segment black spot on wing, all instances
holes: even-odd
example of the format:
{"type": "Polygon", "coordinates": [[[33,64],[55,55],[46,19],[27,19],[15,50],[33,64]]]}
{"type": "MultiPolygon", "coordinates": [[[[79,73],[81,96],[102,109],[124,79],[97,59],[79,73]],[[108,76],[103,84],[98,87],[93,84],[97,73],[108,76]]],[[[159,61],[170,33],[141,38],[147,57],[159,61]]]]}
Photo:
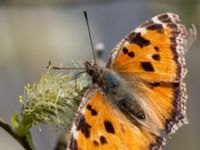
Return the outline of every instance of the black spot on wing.
{"type": "Polygon", "coordinates": [[[122,51],[123,51],[124,54],[129,56],[133,58],[135,55],[136,54],[132,51],[133,52],[129,52],[127,48],[125,46],[122,51]]]}
{"type": "Polygon", "coordinates": [[[128,55],[129,56],[133,58],[135,56],[134,52],[129,52],[128,55]]]}
{"type": "Polygon", "coordinates": [[[89,110],[92,110],[92,106],[89,104],[85,107],[89,110]]]}
{"type": "Polygon", "coordinates": [[[94,109],[92,109],[91,112],[92,115],[95,116],[97,115],[97,111],[94,109]]]}
{"type": "Polygon", "coordinates": [[[94,109],[92,107],[89,103],[86,107],[90,112],[91,110],[91,115],[94,116],[98,115],[97,114],[97,111],[94,109]]]}
{"type": "Polygon", "coordinates": [[[127,54],[128,52],[128,50],[125,46],[123,49],[124,54],[127,54]]]}
{"type": "Polygon", "coordinates": [[[93,142],[95,146],[99,146],[99,144],[95,139],[93,142]]]}
{"type": "Polygon", "coordinates": [[[110,133],[114,134],[115,132],[114,128],[111,122],[109,121],[104,121],[104,126],[107,132],[110,133]]]}
{"type": "Polygon", "coordinates": [[[131,43],[133,43],[141,47],[142,48],[146,46],[150,45],[150,41],[141,36],[141,33],[136,33],[134,32],[132,33],[125,39],[131,43]]]}
{"type": "Polygon", "coordinates": [[[107,144],[107,140],[104,136],[100,136],[100,141],[102,145],[105,144],[107,144]]]}
{"type": "Polygon", "coordinates": [[[159,52],[159,47],[156,46],[154,47],[155,51],[159,52]]]}
{"type": "Polygon", "coordinates": [[[91,125],[89,125],[86,121],[84,116],[82,114],[82,117],[81,117],[79,122],[77,126],[77,130],[81,130],[81,131],[85,136],[87,138],[91,137],[90,136],[90,131],[91,125]]]}
{"type": "Polygon", "coordinates": [[[156,24],[153,24],[147,27],[147,29],[152,30],[154,30],[158,32],[159,33],[163,33],[164,32],[164,28],[163,28],[162,24],[154,23],[156,24]]]}
{"type": "Polygon", "coordinates": [[[158,54],[154,54],[152,57],[154,60],[159,61],[160,59],[160,55],[158,54]]]}
{"type": "Polygon", "coordinates": [[[154,69],[151,63],[152,62],[147,61],[149,62],[141,62],[141,67],[146,71],[150,72],[154,72],[154,69]]]}
{"type": "Polygon", "coordinates": [[[151,86],[156,87],[160,85],[160,83],[158,82],[153,82],[155,83],[150,83],[151,86]]]}

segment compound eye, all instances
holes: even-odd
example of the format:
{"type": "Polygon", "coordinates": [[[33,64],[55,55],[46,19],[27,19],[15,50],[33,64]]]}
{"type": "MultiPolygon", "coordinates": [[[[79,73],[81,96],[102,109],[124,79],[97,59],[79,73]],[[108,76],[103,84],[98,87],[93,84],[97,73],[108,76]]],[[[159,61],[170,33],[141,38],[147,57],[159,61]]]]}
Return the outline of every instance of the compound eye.
{"type": "Polygon", "coordinates": [[[87,61],[85,63],[86,68],[87,67],[91,67],[91,63],[87,61]]]}
{"type": "Polygon", "coordinates": [[[88,73],[89,75],[93,75],[94,73],[94,71],[93,70],[89,70],[88,73]]]}

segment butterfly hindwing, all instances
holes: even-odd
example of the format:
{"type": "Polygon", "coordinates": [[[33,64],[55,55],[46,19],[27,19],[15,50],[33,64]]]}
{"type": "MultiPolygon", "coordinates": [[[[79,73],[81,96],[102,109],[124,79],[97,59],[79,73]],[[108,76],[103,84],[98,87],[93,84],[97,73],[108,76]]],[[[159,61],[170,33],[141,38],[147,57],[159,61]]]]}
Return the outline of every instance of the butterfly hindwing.
{"type": "Polygon", "coordinates": [[[184,82],[178,83],[154,82],[156,83],[138,83],[140,92],[136,93],[135,96],[140,101],[138,101],[141,106],[145,112],[147,119],[149,116],[150,122],[150,127],[156,127],[159,129],[163,130],[168,134],[174,133],[181,125],[187,123],[186,112],[185,113],[186,107],[185,105],[187,96],[185,93],[185,86],[184,82]]]}
{"type": "Polygon", "coordinates": [[[107,149],[114,150],[144,150],[155,149],[153,150],[159,149],[165,140],[153,134],[148,130],[142,126],[131,123],[122,113],[116,106],[114,106],[101,90],[93,87],[87,92],[83,102],[75,119],[74,126],[73,124],[72,132],[68,147],[69,150],[92,150],[96,149],[103,150],[107,149]]]}

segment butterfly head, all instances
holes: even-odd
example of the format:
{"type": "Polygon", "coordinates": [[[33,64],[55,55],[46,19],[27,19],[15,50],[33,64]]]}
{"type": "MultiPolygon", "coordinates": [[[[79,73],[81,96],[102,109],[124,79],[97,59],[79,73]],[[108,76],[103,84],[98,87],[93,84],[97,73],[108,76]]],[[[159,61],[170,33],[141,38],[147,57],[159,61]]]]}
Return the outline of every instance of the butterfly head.
{"type": "Polygon", "coordinates": [[[109,89],[115,88],[119,86],[121,82],[120,81],[120,80],[116,74],[117,73],[115,73],[111,70],[107,68],[100,67],[95,63],[91,63],[87,61],[85,63],[86,72],[92,77],[93,83],[96,83],[101,87],[108,90],[109,89]]]}
{"type": "Polygon", "coordinates": [[[99,84],[98,81],[99,83],[98,79],[99,79],[102,72],[102,70],[96,63],[92,63],[88,61],[86,61],[85,64],[86,71],[88,74],[89,75],[92,77],[93,83],[95,83],[99,84]]]}

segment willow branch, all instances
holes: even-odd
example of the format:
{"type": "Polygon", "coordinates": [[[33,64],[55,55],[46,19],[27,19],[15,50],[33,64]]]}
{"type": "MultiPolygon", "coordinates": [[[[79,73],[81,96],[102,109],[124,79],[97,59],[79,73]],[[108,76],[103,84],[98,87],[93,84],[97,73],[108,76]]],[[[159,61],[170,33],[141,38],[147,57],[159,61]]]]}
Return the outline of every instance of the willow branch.
{"type": "Polygon", "coordinates": [[[22,147],[24,147],[25,150],[32,150],[32,149],[27,140],[25,136],[19,137],[21,136],[18,136],[14,130],[13,130],[11,126],[2,120],[0,118],[0,127],[1,127],[15,139],[22,147]]]}

